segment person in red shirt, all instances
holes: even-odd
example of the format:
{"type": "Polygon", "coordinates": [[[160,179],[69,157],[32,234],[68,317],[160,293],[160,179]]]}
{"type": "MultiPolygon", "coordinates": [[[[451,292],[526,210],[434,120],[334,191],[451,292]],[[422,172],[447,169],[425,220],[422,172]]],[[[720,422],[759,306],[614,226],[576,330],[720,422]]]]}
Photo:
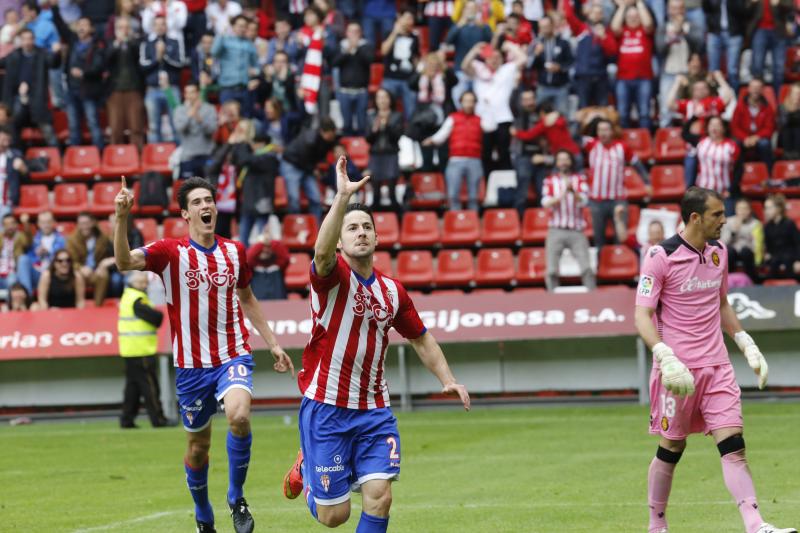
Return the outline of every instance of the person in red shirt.
{"type": "Polygon", "coordinates": [[[697,117],[703,120],[712,116],[718,116],[722,114],[727,106],[734,97],[733,91],[720,71],[716,71],[711,74],[717,82],[719,87],[718,96],[712,95],[710,86],[707,80],[703,79],[697,80],[691,85],[691,99],[678,99],[677,94],[684,87],[689,85],[688,79],[684,76],[679,76],[668,97],[668,106],[670,110],[679,114],[684,121],[697,117]]]}
{"type": "Polygon", "coordinates": [[[755,78],[749,82],[747,91],[739,100],[732,119],[731,126],[732,134],[741,147],[746,159],[755,159],[765,162],[771,172],[773,160],[773,155],[771,139],[776,127],[775,112],[763,95],[764,84],[762,80],[755,78]]]}
{"type": "Polygon", "coordinates": [[[784,78],[784,71],[787,49],[791,38],[790,21],[794,8],[792,0],[749,0],[748,22],[749,21],[748,33],[751,37],[752,58],[751,71],[753,77],[762,78],[764,69],[767,52],[771,54],[773,72],[772,79],[775,95],[779,94],[784,78]]]}
{"type": "Polygon", "coordinates": [[[528,21],[513,12],[507,18],[503,27],[505,40],[520,45],[529,45],[533,40],[533,30],[531,25],[528,21]]]}
{"type": "Polygon", "coordinates": [[[575,168],[580,170],[583,166],[582,155],[578,145],[571,136],[566,119],[557,111],[555,111],[552,103],[545,102],[537,106],[537,111],[540,119],[534,126],[527,130],[518,130],[512,126],[510,130],[511,135],[523,141],[531,141],[539,137],[544,136],[548,142],[552,154],[562,149],[570,152],[575,159],[575,168]]]}
{"type": "Polygon", "coordinates": [[[616,0],[617,10],[611,22],[611,29],[619,41],[616,95],[617,107],[623,129],[630,127],[630,115],[631,105],[635,100],[640,127],[651,129],[650,107],[653,73],[652,67],[654,22],[652,16],[642,0],[632,4],[627,0],[616,0]]]}
{"type": "Polygon", "coordinates": [[[290,255],[288,247],[280,241],[272,239],[269,226],[265,226],[256,243],[249,247],[246,255],[248,265],[254,270],[251,286],[257,299],[261,300],[286,299],[286,289],[284,281],[284,274],[290,263],[290,255]]]}

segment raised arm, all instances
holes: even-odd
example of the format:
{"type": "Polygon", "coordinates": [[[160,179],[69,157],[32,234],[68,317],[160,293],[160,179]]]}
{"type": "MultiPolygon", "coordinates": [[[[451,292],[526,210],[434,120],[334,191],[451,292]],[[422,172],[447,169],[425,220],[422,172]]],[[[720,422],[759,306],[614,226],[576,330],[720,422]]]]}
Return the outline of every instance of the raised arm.
{"type": "Polygon", "coordinates": [[[135,270],[141,270],[145,268],[145,255],[143,251],[138,249],[131,251],[128,240],[127,229],[128,227],[127,220],[134,202],[133,194],[127,189],[125,176],[121,177],[121,188],[115,199],[114,253],[116,266],[120,271],[135,270]]]}
{"type": "Polygon", "coordinates": [[[610,26],[611,30],[614,34],[618,36],[622,34],[624,19],[624,15],[626,7],[626,3],[617,0],[617,9],[613,16],[610,26]]]}
{"type": "Polygon", "coordinates": [[[345,157],[340,157],[336,166],[337,192],[330,210],[322,222],[314,249],[314,267],[318,276],[325,277],[331,272],[336,262],[336,250],[340,235],[346,208],[352,195],[364,186],[369,179],[369,175],[357,182],[350,182],[346,169],[347,161],[345,157]]]}
{"type": "Polygon", "coordinates": [[[427,369],[437,377],[442,385],[442,393],[449,395],[457,395],[464,406],[465,410],[470,410],[470,398],[465,386],[456,382],[456,380],[447,362],[440,346],[433,336],[430,332],[426,332],[416,339],[410,340],[410,343],[417,353],[420,359],[427,369]]]}
{"type": "Polygon", "coordinates": [[[274,334],[264,316],[260,305],[251,289],[248,285],[246,288],[237,288],[237,293],[243,312],[266,343],[275,361],[273,365],[274,370],[280,373],[284,373],[290,370],[293,377],[295,372],[292,361],[279,344],[274,334]]]}
{"type": "Polygon", "coordinates": [[[479,55],[481,48],[487,43],[481,42],[474,45],[470,50],[464,57],[462,61],[461,68],[467,75],[471,77],[475,75],[474,70],[472,66],[472,61],[479,55]]]}

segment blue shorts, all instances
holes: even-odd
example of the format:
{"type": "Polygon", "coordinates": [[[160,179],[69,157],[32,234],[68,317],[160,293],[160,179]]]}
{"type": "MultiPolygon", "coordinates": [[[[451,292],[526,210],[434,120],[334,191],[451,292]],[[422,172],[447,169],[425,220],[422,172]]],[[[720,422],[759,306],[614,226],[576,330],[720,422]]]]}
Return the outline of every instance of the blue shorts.
{"type": "Polygon", "coordinates": [[[303,473],[304,483],[309,486],[316,503],[320,505],[335,505],[349,500],[351,490],[358,491],[363,483],[373,479],[394,480],[400,476],[400,441],[396,418],[389,407],[364,410],[342,408],[303,398],[299,414],[299,425],[303,458],[303,473]]]}
{"type": "Polygon", "coordinates": [[[252,374],[254,363],[251,355],[242,355],[234,358],[216,368],[176,368],[176,383],[177,397],[184,426],[187,431],[196,432],[203,430],[210,422],[211,416],[217,411],[217,405],[229,390],[235,388],[245,389],[252,397],[252,374]]]}

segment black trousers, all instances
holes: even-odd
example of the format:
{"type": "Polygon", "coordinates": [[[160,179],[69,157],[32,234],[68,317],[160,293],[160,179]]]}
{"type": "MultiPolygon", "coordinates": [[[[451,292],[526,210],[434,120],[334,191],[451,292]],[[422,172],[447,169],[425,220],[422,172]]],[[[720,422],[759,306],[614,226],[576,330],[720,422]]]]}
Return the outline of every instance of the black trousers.
{"type": "Polygon", "coordinates": [[[129,427],[133,425],[143,398],[145,408],[153,426],[158,427],[166,425],[167,421],[164,415],[160,401],[160,390],[156,374],[156,356],[148,356],[144,357],[124,357],[126,378],[120,426],[129,427]]]}

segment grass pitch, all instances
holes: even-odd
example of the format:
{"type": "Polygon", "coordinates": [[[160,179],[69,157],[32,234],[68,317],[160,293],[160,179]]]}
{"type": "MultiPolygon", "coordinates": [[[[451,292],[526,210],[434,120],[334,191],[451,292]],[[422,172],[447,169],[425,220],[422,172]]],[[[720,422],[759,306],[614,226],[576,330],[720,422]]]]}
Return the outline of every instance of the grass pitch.
{"type": "MultiPolygon", "coordinates": [[[[397,533],[643,532],[647,526],[646,473],[657,443],[647,432],[648,410],[635,406],[595,406],[582,408],[534,407],[398,414],[402,443],[402,481],[395,484],[390,532],[397,533]]],[[[182,462],[184,440],[183,429],[120,431],[114,422],[39,424],[0,428],[0,531],[35,533],[141,532],[178,533],[194,531],[193,508],[185,483],[182,462]]],[[[800,463],[797,459],[800,413],[799,403],[750,403],[745,405],[745,432],[749,457],[764,517],[779,526],[800,526],[800,463]]],[[[256,521],[256,532],[321,532],[327,530],[311,519],[302,500],[288,501],[281,498],[281,480],[299,448],[295,416],[287,426],[280,415],[254,415],[254,449],[245,492],[256,521]]],[[[692,437],[677,470],[668,514],[672,533],[737,532],[744,531],[737,510],[723,484],[718,453],[710,438],[692,437]]],[[[224,501],[227,479],[224,418],[215,417],[209,484],[220,533],[233,531],[224,501]]],[[[339,530],[354,532],[360,510],[360,496],[354,494],[352,519],[339,530]]]]}

